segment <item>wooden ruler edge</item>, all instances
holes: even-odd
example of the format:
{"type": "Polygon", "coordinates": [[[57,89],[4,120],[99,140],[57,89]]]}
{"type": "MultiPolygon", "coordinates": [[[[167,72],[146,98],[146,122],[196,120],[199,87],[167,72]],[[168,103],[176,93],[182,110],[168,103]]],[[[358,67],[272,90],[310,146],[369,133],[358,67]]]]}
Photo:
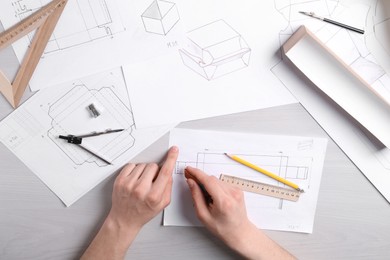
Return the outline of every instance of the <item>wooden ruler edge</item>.
{"type": "Polygon", "coordinates": [[[294,190],[265,183],[260,182],[242,178],[234,176],[223,174],[221,174],[219,178],[222,182],[223,181],[229,185],[231,185],[240,189],[244,191],[250,192],[263,195],[277,198],[281,199],[285,199],[291,201],[296,201],[299,199],[300,195],[301,192],[294,190]],[[254,185],[256,185],[269,188],[269,190],[263,190],[265,189],[258,190],[253,188],[254,185]],[[232,180],[236,180],[240,181],[238,186],[237,183],[226,182],[225,179],[232,180]],[[245,186],[243,187],[242,181],[243,182],[247,183],[246,188],[245,186]],[[248,183],[252,185],[252,187],[247,188],[248,187],[248,183]],[[284,191],[281,194],[280,191],[284,191]]]}
{"type": "Polygon", "coordinates": [[[0,50],[5,48],[36,29],[37,31],[29,48],[27,51],[13,82],[6,78],[2,72],[1,77],[2,87],[0,87],[0,91],[14,108],[18,105],[37,65],[60,17],[68,1],[69,0],[54,0],[52,1],[35,12],[0,34],[0,50]],[[40,37],[44,39],[40,42],[40,37]]]}

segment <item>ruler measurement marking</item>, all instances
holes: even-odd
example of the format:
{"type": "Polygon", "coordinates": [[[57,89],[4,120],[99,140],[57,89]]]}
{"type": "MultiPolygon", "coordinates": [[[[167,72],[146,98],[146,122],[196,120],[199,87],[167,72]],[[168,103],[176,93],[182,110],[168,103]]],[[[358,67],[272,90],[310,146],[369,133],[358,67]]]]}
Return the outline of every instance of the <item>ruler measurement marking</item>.
{"type": "Polygon", "coordinates": [[[17,73],[13,80],[10,80],[1,73],[0,74],[0,80],[3,84],[0,88],[0,92],[15,109],[20,102],[21,98],[42,55],[48,43],[58,21],[66,5],[68,0],[51,0],[51,2],[39,9],[29,16],[25,18],[5,31],[0,33],[0,50],[4,49],[20,39],[27,34],[36,30],[34,37],[25,55],[17,73]]]}
{"type": "Polygon", "coordinates": [[[244,191],[255,193],[259,194],[288,200],[292,201],[296,201],[299,199],[300,193],[299,191],[291,190],[289,189],[268,184],[254,181],[241,178],[227,175],[221,174],[219,179],[224,182],[228,184],[236,187],[244,191]]]}
{"type": "Polygon", "coordinates": [[[22,35],[24,31],[29,29],[42,21],[45,21],[46,18],[52,14],[59,8],[66,4],[66,0],[56,3],[54,1],[45,6],[41,9],[29,16],[19,22],[8,30],[6,30],[0,34],[0,47],[9,43],[13,41],[13,38],[17,38],[21,33],[22,35]]]}

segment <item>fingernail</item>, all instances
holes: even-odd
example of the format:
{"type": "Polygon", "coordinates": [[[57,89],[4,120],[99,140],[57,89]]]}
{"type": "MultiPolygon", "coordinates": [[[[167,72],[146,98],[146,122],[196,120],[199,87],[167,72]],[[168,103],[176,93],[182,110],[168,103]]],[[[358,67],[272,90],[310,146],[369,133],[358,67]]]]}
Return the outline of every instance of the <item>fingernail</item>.
{"type": "Polygon", "coordinates": [[[172,146],[171,149],[171,151],[176,152],[180,151],[179,150],[177,146],[172,146]]]}
{"type": "Polygon", "coordinates": [[[188,168],[187,166],[184,170],[184,175],[187,179],[192,178],[192,175],[188,169],[186,168],[188,168]]]}
{"type": "Polygon", "coordinates": [[[187,182],[190,188],[192,189],[194,187],[194,183],[191,179],[187,179],[187,182]]]}

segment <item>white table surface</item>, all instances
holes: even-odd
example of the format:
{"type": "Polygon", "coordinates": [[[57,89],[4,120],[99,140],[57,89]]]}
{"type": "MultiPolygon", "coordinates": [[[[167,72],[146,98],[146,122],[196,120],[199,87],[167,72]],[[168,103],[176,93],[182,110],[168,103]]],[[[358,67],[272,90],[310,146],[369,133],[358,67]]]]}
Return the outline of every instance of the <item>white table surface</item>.
{"type": "MultiPolygon", "coordinates": [[[[390,259],[390,207],[386,201],[347,157],[310,116],[300,104],[284,106],[182,123],[179,127],[229,131],[238,131],[269,134],[325,137],[329,139],[315,219],[313,234],[266,231],[268,235],[300,259],[390,259]]],[[[115,174],[96,187],[68,209],[22,162],[0,143],[0,259],[78,259],[96,233],[110,208],[112,186],[115,174]]],[[[239,259],[240,257],[226,247],[203,228],[189,227],[162,227],[162,214],[159,215],[146,225],[138,236],[127,254],[127,259],[239,259]]],[[[147,162],[161,160],[168,146],[168,136],[166,135],[130,161],[135,162],[147,162]]],[[[6,49],[0,53],[0,69],[10,76],[17,70],[17,61],[11,49],[6,49]]],[[[13,110],[0,94],[0,120],[13,110]]],[[[27,91],[24,100],[32,94],[27,91]]]]}

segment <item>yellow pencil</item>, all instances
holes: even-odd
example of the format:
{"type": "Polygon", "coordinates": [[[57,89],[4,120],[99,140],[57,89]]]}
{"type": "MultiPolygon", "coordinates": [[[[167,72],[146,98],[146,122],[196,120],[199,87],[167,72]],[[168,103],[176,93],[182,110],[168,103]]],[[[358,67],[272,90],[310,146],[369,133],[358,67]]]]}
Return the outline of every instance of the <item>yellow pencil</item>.
{"type": "Polygon", "coordinates": [[[304,192],[304,190],[300,189],[298,185],[279,176],[266,170],[259,167],[234,155],[230,155],[226,153],[224,154],[233,160],[246,166],[257,171],[266,175],[269,177],[274,179],[278,181],[295,189],[300,192],[304,192]]]}

